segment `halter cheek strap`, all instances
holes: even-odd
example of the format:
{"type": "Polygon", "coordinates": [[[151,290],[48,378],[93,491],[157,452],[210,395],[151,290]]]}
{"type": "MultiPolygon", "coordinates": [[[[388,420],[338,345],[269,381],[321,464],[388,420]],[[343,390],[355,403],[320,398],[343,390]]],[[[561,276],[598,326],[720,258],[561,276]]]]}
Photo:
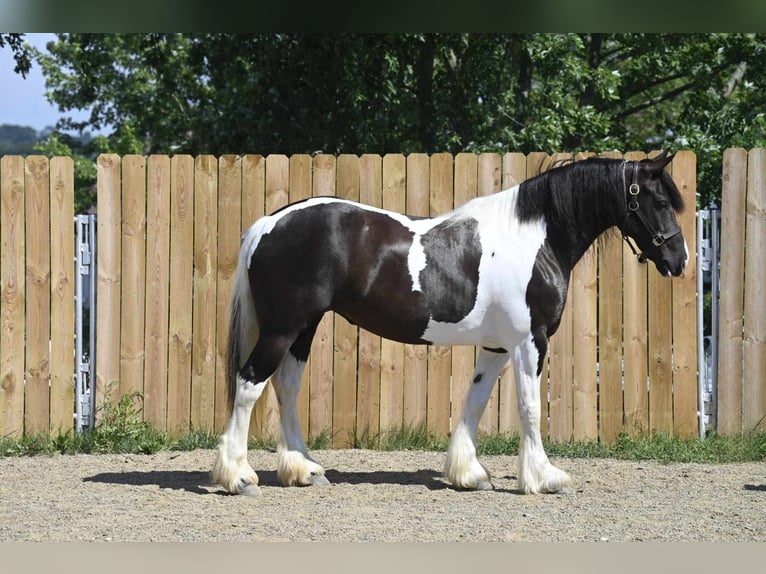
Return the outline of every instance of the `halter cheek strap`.
{"type": "MultiPolygon", "coordinates": [[[[621,230],[623,238],[630,248],[633,253],[637,256],[640,263],[645,263],[648,258],[645,253],[639,252],[625,231],[627,221],[630,216],[636,216],[652,238],[652,243],[655,247],[659,247],[683,230],[676,224],[668,232],[662,233],[656,229],[640,207],[638,200],[640,192],[640,188],[637,182],[638,176],[638,166],[637,162],[633,162],[632,182],[627,190],[626,201],[626,213],[621,230]]],[[[623,179],[625,184],[627,183],[625,177],[625,171],[627,160],[623,162],[623,179]]]]}

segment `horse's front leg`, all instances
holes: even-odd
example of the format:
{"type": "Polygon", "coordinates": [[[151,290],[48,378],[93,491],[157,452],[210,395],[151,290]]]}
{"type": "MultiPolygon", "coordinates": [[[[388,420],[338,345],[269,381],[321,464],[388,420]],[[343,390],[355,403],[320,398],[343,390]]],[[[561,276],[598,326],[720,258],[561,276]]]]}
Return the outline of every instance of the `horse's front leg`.
{"type": "Polygon", "coordinates": [[[504,351],[496,352],[480,349],[472,379],[460,419],[451,438],[444,470],[445,477],[457,488],[471,490],[492,490],[490,474],[476,457],[476,435],[479,422],[495,384],[503,367],[509,359],[509,353],[504,351]]]}
{"type": "Polygon", "coordinates": [[[541,407],[540,392],[540,355],[544,356],[547,349],[547,340],[543,339],[545,349],[539,351],[531,336],[527,340],[517,347],[514,354],[514,363],[521,428],[518,480],[520,491],[526,494],[533,493],[547,493],[563,491],[571,482],[567,473],[551,464],[544,450],[540,428],[541,407]]]}

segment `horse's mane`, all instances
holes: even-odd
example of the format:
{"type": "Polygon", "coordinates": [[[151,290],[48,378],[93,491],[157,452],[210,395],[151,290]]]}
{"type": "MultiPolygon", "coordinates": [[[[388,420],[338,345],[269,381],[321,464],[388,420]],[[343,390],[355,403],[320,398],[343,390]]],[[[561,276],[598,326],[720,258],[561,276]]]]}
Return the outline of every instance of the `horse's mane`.
{"type": "MultiPolygon", "coordinates": [[[[517,209],[517,215],[522,222],[542,218],[574,238],[585,231],[603,226],[604,222],[617,222],[624,216],[626,201],[625,163],[622,159],[595,157],[577,161],[566,159],[555,162],[552,168],[524,182],[520,187],[517,209]]],[[[683,198],[669,174],[663,170],[661,180],[673,208],[679,213],[684,207],[683,198]]]]}
{"type": "Polygon", "coordinates": [[[583,231],[602,226],[604,221],[617,221],[624,210],[624,198],[617,196],[618,191],[614,183],[622,178],[620,167],[623,161],[607,158],[590,158],[580,161],[566,161],[524,182],[520,187],[517,205],[517,215],[521,221],[529,221],[543,217],[547,222],[564,231],[570,236],[579,236],[583,231]]]}

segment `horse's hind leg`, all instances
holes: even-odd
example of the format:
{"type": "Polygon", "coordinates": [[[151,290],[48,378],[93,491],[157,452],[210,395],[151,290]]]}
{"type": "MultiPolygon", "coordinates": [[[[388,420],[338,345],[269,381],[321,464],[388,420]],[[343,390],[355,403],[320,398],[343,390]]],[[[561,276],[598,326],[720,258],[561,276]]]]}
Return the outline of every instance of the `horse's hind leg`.
{"type": "Polygon", "coordinates": [[[503,367],[509,359],[509,352],[494,352],[481,349],[478,355],[472,380],[461,417],[451,437],[444,470],[445,477],[457,488],[469,490],[491,490],[490,474],[476,457],[476,435],[479,422],[495,384],[503,367]]]}
{"type": "Polygon", "coordinates": [[[281,362],[293,338],[262,333],[255,347],[236,377],[236,387],[232,414],[225,431],[219,441],[217,457],[212,473],[212,481],[222,486],[231,493],[259,496],[258,477],[247,461],[247,448],[249,424],[253,407],[262,394],[269,379],[281,362]]]}
{"type": "Polygon", "coordinates": [[[278,455],[278,475],[282,483],[286,486],[313,485],[321,486],[329,484],[324,475],[324,468],[310,457],[302,434],[297,409],[297,400],[301,383],[301,377],[306,365],[312,339],[318,324],[318,320],[300,334],[283,359],[272,380],[280,407],[280,418],[281,436],[277,451],[278,455]]]}

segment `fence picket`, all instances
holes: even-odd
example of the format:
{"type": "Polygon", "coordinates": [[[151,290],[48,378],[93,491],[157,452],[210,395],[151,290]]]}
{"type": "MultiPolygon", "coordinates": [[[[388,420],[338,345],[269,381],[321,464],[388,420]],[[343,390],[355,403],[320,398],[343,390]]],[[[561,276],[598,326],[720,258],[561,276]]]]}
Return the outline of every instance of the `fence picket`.
{"type": "MultiPolygon", "coordinates": [[[[96,403],[104,399],[106,389],[120,382],[120,343],[121,321],[120,310],[121,296],[121,196],[122,192],[121,157],[115,154],[102,154],[97,161],[97,199],[98,209],[97,232],[98,249],[97,266],[97,321],[98,345],[96,351],[96,403]]],[[[109,397],[115,399],[114,394],[109,397]]]]}
{"type": "MultiPolygon", "coordinates": [[[[696,298],[697,272],[696,249],[688,249],[688,259],[683,279],[672,279],[672,325],[673,335],[672,358],[673,386],[673,432],[684,437],[691,437],[698,434],[697,403],[697,338],[684,335],[697,332],[696,298]]],[[[696,244],[696,220],[694,206],[696,202],[696,157],[693,152],[679,151],[675,156],[673,162],[673,178],[685,200],[687,207],[677,218],[688,246],[696,244]]]]}
{"type": "Polygon", "coordinates": [[[742,419],[743,433],[766,429],[766,312],[763,305],[766,300],[766,247],[763,242],[766,237],[766,149],[751,149],[748,155],[748,172],[745,226],[746,247],[745,252],[745,274],[743,340],[743,386],[744,390],[742,419]]]}
{"type": "Polygon", "coordinates": [[[209,154],[195,157],[194,174],[194,242],[193,251],[194,269],[193,278],[191,408],[191,428],[195,430],[214,429],[216,365],[217,301],[216,285],[218,252],[218,204],[217,200],[218,178],[217,159],[209,154]]]}
{"type": "Polygon", "coordinates": [[[748,172],[748,153],[745,149],[735,148],[725,150],[723,157],[721,236],[727,239],[721,243],[720,276],[719,356],[718,375],[718,409],[717,418],[719,433],[728,435],[741,433],[742,429],[743,390],[742,386],[743,372],[742,368],[743,360],[742,335],[743,331],[745,251],[745,222],[748,172]]]}
{"type": "Polygon", "coordinates": [[[73,374],[75,370],[75,344],[72,334],[75,330],[75,311],[74,300],[75,270],[71,262],[75,259],[73,237],[75,236],[74,221],[74,171],[72,158],[55,157],[50,159],[51,193],[51,323],[50,406],[50,429],[52,433],[65,434],[73,428],[72,406],[74,402],[73,374]]]}
{"type": "Polygon", "coordinates": [[[169,307],[168,400],[167,428],[174,434],[181,434],[189,428],[191,407],[191,374],[193,275],[194,159],[187,155],[175,155],[171,161],[170,229],[170,248],[172,255],[170,259],[169,281],[171,285],[169,307]]]}
{"type": "Polygon", "coordinates": [[[122,160],[122,178],[123,184],[121,198],[122,219],[121,232],[121,274],[124,279],[121,284],[120,361],[119,395],[143,391],[145,316],[146,279],[146,159],[142,155],[125,155],[122,160]]]}
{"type": "Polygon", "coordinates": [[[25,163],[25,199],[26,289],[26,319],[25,371],[26,376],[25,391],[25,431],[33,433],[48,432],[50,420],[49,388],[50,342],[50,178],[48,159],[41,156],[29,156],[25,163]]]}
{"type": "Polygon", "coordinates": [[[144,350],[144,418],[164,430],[167,424],[168,340],[169,290],[170,236],[170,157],[162,155],[152,155],[147,162],[147,222],[146,283],[147,287],[144,350]]]}
{"type": "Polygon", "coordinates": [[[4,156],[0,162],[0,210],[2,214],[0,229],[2,252],[1,270],[2,280],[2,295],[0,299],[0,363],[2,370],[0,378],[0,436],[22,437],[24,429],[24,399],[25,291],[25,247],[24,224],[25,216],[24,183],[24,159],[19,156],[4,156]]]}
{"type": "Polygon", "coordinates": [[[216,431],[222,431],[229,417],[229,412],[227,399],[226,354],[229,327],[228,314],[232,282],[238,261],[241,226],[241,157],[232,155],[224,155],[218,159],[218,216],[217,225],[218,231],[216,281],[216,311],[218,319],[216,326],[216,353],[214,423],[216,431]]]}

